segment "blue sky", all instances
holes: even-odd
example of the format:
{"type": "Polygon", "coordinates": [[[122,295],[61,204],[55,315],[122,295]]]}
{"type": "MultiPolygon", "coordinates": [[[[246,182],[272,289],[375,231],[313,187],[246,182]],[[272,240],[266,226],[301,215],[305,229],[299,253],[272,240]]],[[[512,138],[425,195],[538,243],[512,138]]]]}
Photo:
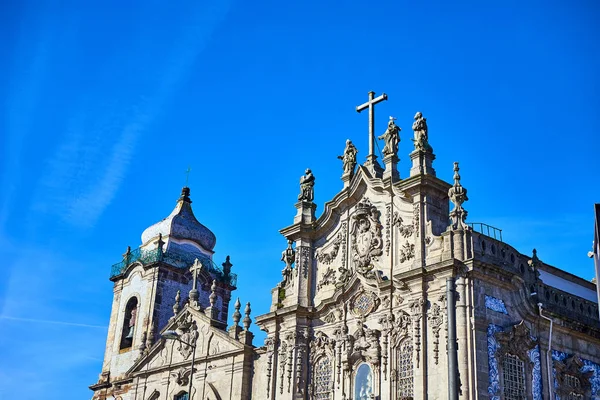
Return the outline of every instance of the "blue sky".
{"type": "Polygon", "coordinates": [[[0,399],[18,394],[20,399],[79,399],[92,397],[87,386],[98,380],[112,298],[112,284],[108,279],[111,264],[118,262],[127,245],[138,247],[142,230],[169,214],[185,181],[185,169],[192,166],[189,182],[196,217],[217,235],[216,263],[231,255],[242,301],[251,301],[254,316],[268,311],[271,288],[280,280],[280,255],[286,243],[277,231],[292,223],[299,176],[310,166],[316,177],[317,212],[342,188],[340,155],[348,137],[357,145],[361,163],[367,152],[367,116],[354,111],[371,90],[388,93],[389,100],[377,106],[376,120],[379,135],[392,114],[401,128],[400,175],[408,176],[412,116],[419,110],[427,117],[438,177],[452,179],[452,161],[460,161],[462,182],[469,192],[469,221],[485,222],[503,229],[504,240],[528,255],[535,246],[541,260],[590,279],[594,269],[586,254],[591,248],[593,203],[599,201],[597,183],[599,135],[600,52],[597,2],[589,1],[417,2],[223,1],[139,2],[53,2],[40,0],[4,2],[0,7],[0,251],[4,278],[0,282],[0,399]]]}

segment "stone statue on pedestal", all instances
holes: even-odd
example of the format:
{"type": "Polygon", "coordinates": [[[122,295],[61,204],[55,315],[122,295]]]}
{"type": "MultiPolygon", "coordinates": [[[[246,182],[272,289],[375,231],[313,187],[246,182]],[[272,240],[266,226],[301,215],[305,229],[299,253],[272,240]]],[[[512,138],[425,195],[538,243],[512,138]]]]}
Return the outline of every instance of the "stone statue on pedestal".
{"type": "Polygon", "coordinates": [[[415,150],[424,151],[431,151],[432,149],[428,142],[428,129],[426,121],[421,112],[417,112],[414,117],[414,122],[412,128],[414,132],[414,137],[413,141],[415,146],[415,150]]]}
{"type": "Polygon", "coordinates": [[[300,181],[301,192],[298,196],[298,201],[305,201],[312,202],[314,199],[314,186],[315,178],[310,169],[306,169],[304,176],[301,176],[300,181]]]}
{"type": "Polygon", "coordinates": [[[402,129],[395,124],[396,118],[390,116],[387,128],[384,134],[377,138],[381,140],[384,139],[385,144],[382,152],[384,156],[393,155],[397,155],[398,150],[398,146],[400,141],[399,133],[402,129]]]}
{"type": "Polygon", "coordinates": [[[353,145],[352,141],[348,139],[346,142],[346,145],[343,156],[338,156],[338,160],[339,159],[343,161],[343,165],[344,175],[349,174],[351,177],[354,173],[355,167],[357,162],[356,157],[358,151],[354,145],[353,145]]]}

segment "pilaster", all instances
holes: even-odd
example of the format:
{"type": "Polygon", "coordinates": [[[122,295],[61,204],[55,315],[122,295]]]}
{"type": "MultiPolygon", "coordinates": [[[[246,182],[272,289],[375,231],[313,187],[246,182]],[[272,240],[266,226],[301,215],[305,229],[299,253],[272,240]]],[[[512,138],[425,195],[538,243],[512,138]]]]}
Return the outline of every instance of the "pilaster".
{"type": "Polygon", "coordinates": [[[397,164],[399,160],[396,154],[389,154],[384,157],[383,162],[384,160],[385,169],[383,173],[383,179],[385,180],[389,178],[394,182],[400,179],[400,176],[397,169],[397,164]]]}
{"type": "Polygon", "coordinates": [[[433,162],[435,159],[435,155],[430,151],[414,150],[410,155],[412,166],[410,170],[410,177],[422,174],[437,176],[434,168],[433,167],[433,162]]]}

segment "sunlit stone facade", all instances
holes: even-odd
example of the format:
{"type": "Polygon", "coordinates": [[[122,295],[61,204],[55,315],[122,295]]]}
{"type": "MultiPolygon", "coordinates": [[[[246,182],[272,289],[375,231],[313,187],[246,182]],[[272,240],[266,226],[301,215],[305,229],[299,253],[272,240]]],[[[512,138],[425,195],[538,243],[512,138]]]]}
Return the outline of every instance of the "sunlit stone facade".
{"type": "Polygon", "coordinates": [[[549,399],[551,391],[556,399],[600,399],[600,324],[594,284],[542,262],[535,251],[525,256],[503,241],[497,229],[466,223],[467,190],[462,186],[458,164],[454,164],[454,180],[449,183],[437,178],[433,165],[434,155],[425,118],[418,112],[414,122],[414,149],[409,156],[413,164],[406,177],[396,169],[399,131],[392,119],[381,138],[386,143],[382,166],[371,151],[364,165],[357,165],[355,145],[348,141],[344,152],[341,191],[325,205],[320,218],[315,217],[314,191],[319,189],[309,169],[302,178],[296,209],[290,225],[282,229],[282,280],[271,292],[271,310],[255,318],[254,323],[268,335],[264,343],[253,343],[250,305],[237,304],[230,310],[231,291],[237,286],[228,258],[219,267],[213,260],[214,235],[194,218],[187,187],[170,217],[145,230],[141,250],[125,253],[123,262],[113,267],[114,297],[104,362],[99,381],[91,387],[95,399],[188,399],[190,389],[192,399],[449,399],[449,390],[457,390],[459,399],[549,399]],[[456,331],[457,365],[449,369],[448,336],[456,331]],[[161,338],[165,331],[175,331],[182,342],[161,338]],[[453,303],[449,302],[448,282],[454,282],[453,303]],[[449,309],[454,310],[456,325],[448,323],[449,309]],[[449,376],[456,376],[456,386],[449,387],[449,376]],[[553,323],[552,341],[549,345],[550,319],[553,323]],[[234,324],[225,326],[230,313],[234,324]]]}

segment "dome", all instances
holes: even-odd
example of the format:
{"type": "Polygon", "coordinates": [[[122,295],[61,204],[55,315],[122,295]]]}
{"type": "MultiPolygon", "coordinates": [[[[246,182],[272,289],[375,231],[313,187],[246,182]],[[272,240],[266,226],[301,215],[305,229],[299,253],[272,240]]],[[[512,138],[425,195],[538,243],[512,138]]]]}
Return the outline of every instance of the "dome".
{"type": "Polygon", "coordinates": [[[142,241],[143,245],[156,238],[161,234],[164,239],[192,241],[197,244],[204,250],[211,253],[216,243],[216,237],[210,230],[199,222],[194,215],[191,207],[190,190],[188,187],[184,187],[176,206],[169,216],[157,223],[147,228],[142,234],[142,241]]]}

